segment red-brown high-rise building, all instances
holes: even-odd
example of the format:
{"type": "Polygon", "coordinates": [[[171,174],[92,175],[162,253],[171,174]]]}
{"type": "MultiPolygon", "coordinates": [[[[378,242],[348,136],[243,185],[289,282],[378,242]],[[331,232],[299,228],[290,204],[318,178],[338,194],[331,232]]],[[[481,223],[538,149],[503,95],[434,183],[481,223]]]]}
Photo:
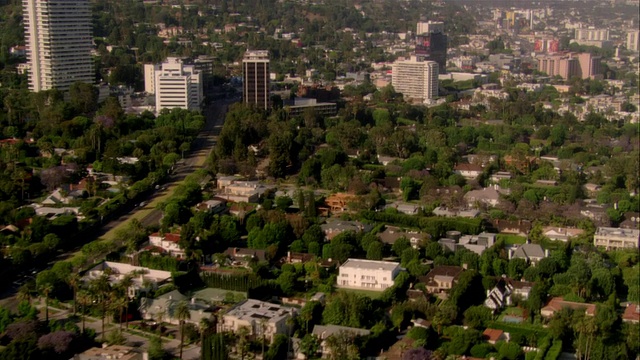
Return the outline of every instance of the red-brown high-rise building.
{"type": "Polygon", "coordinates": [[[244,56],[243,61],[243,102],[247,104],[254,104],[261,108],[268,109],[270,106],[270,68],[269,53],[265,50],[247,51],[244,56]]]}

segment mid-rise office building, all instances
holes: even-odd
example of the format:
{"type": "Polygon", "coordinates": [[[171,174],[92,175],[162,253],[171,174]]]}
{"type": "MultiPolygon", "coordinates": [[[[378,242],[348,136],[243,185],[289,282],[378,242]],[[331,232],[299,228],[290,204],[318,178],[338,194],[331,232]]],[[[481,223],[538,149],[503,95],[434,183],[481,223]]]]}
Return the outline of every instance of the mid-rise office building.
{"type": "Polygon", "coordinates": [[[36,92],[53,89],[64,91],[68,90],[72,84],[77,82],[94,83],[95,79],[91,50],[93,46],[90,4],[88,0],[58,0],[54,1],[40,0],[22,0],[23,10],[27,56],[29,67],[29,89],[36,92]]]}
{"type": "Polygon", "coordinates": [[[593,55],[589,53],[556,53],[558,54],[546,55],[537,57],[538,63],[538,70],[545,73],[550,76],[560,76],[564,79],[567,80],[573,77],[579,77],[583,79],[594,78],[601,76],[602,72],[601,57],[593,55]]]}
{"type": "Polygon", "coordinates": [[[156,104],[156,112],[160,112],[163,108],[180,108],[190,110],[199,110],[203,99],[202,80],[202,76],[200,72],[196,70],[194,65],[187,65],[179,58],[169,57],[164,63],[158,64],[146,64],[144,68],[145,72],[145,91],[151,94],[155,94],[156,104]]]}
{"type": "Polygon", "coordinates": [[[417,29],[416,34],[419,35],[431,33],[444,33],[444,22],[430,21],[426,21],[428,22],[418,22],[417,25],[417,29]]]}
{"type": "Polygon", "coordinates": [[[606,41],[610,40],[609,31],[608,29],[581,28],[575,30],[575,40],[582,41],[606,41]]]}
{"type": "Polygon", "coordinates": [[[638,52],[640,48],[640,30],[632,30],[627,32],[626,39],[626,46],[628,50],[638,52]]]}
{"type": "Polygon", "coordinates": [[[415,47],[415,55],[418,61],[435,61],[439,67],[439,73],[446,73],[447,57],[447,37],[444,33],[444,22],[430,22],[419,22],[417,26],[417,33],[415,47]]]}
{"type": "Polygon", "coordinates": [[[393,64],[392,71],[392,84],[395,90],[403,94],[406,98],[410,98],[416,100],[427,101],[438,96],[438,86],[439,64],[433,61],[418,61],[414,56],[410,60],[401,61],[397,61],[393,64]]]}
{"type": "Polygon", "coordinates": [[[243,61],[243,101],[247,104],[253,104],[261,108],[268,109],[270,106],[270,63],[268,50],[259,50],[257,51],[247,51],[244,56],[243,61]]]}

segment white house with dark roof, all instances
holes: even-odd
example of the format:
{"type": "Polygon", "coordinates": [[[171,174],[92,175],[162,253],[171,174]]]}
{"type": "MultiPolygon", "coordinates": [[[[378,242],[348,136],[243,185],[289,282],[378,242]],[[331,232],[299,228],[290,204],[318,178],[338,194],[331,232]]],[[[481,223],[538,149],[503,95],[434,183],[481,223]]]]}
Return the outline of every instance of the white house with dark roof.
{"type": "Polygon", "coordinates": [[[547,250],[545,250],[538,244],[525,243],[519,246],[511,247],[508,251],[509,259],[521,258],[533,265],[537,264],[541,260],[549,255],[547,250]]]}
{"type": "Polygon", "coordinates": [[[466,179],[475,179],[482,174],[483,170],[482,166],[475,164],[471,164],[463,163],[455,166],[454,173],[462,176],[466,179]]]}
{"type": "Polygon", "coordinates": [[[389,287],[393,286],[395,278],[401,270],[400,264],[395,262],[357,259],[349,259],[339,267],[339,274],[337,280],[337,287],[354,288],[372,290],[384,290],[389,287]]]}

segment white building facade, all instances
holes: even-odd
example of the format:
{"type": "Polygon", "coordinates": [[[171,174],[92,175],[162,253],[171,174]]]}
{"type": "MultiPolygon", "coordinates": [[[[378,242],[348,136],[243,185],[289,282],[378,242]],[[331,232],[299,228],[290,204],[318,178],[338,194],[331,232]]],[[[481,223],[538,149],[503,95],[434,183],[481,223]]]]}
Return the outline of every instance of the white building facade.
{"type": "Polygon", "coordinates": [[[88,0],[58,0],[54,1],[38,0],[22,0],[24,21],[25,37],[27,48],[27,59],[29,66],[29,89],[35,92],[53,89],[64,91],[69,90],[70,86],[77,82],[81,82],[93,84],[95,80],[93,64],[91,53],[93,47],[91,13],[90,5],[88,0]]]}
{"type": "Polygon", "coordinates": [[[418,99],[426,102],[438,96],[438,63],[433,61],[418,61],[414,56],[409,60],[394,62],[392,69],[392,84],[396,92],[402,93],[407,98],[418,99]]]}
{"type": "Polygon", "coordinates": [[[185,65],[180,58],[170,57],[163,63],[159,64],[148,64],[144,66],[145,74],[145,91],[151,94],[155,94],[156,106],[156,113],[166,108],[170,109],[177,108],[199,111],[203,98],[202,74],[196,70],[194,65],[185,65]]]}
{"type": "Polygon", "coordinates": [[[337,287],[356,288],[371,290],[384,290],[389,287],[393,286],[395,278],[401,270],[400,265],[394,262],[357,259],[348,259],[344,264],[340,266],[337,281],[337,287]]]}
{"type": "Polygon", "coordinates": [[[575,29],[575,40],[598,41],[606,41],[610,40],[609,30],[607,29],[581,28],[583,29],[575,29]]]}
{"type": "Polygon", "coordinates": [[[444,33],[444,22],[430,21],[426,21],[428,22],[419,22],[418,21],[416,30],[417,30],[416,34],[419,35],[430,33],[444,33]]]}
{"type": "Polygon", "coordinates": [[[640,230],[636,229],[628,229],[605,227],[598,227],[594,236],[594,245],[598,247],[602,247],[607,250],[630,249],[637,249],[640,241],[640,230]]]}
{"type": "Polygon", "coordinates": [[[170,255],[179,259],[185,258],[185,253],[183,249],[179,246],[180,234],[165,233],[167,234],[153,233],[149,237],[149,245],[157,247],[162,249],[170,255]]]}
{"type": "Polygon", "coordinates": [[[249,334],[260,339],[263,335],[268,342],[272,342],[276,334],[282,334],[289,335],[290,328],[286,321],[297,313],[294,308],[290,308],[275,304],[252,299],[249,299],[237,304],[222,316],[222,320],[218,325],[220,331],[225,331],[236,332],[243,327],[249,329],[249,334]]]}
{"type": "Polygon", "coordinates": [[[640,30],[632,30],[627,32],[626,39],[626,44],[627,50],[638,52],[640,47],[640,30]]]}

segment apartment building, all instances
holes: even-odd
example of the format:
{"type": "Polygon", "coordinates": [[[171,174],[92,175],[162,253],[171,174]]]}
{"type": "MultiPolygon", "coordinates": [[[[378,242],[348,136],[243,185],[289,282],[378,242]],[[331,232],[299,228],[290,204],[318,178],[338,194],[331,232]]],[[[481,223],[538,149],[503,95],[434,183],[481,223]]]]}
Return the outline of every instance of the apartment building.
{"type": "Polygon", "coordinates": [[[579,41],[585,40],[588,41],[606,41],[610,40],[609,30],[607,29],[585,28],[575,29],[575,39],[579,41]]]}
{"type": "Polygon", "coordinates": [[[90,4],[88,0],[59,0],[55,1],[37,0],[23,0],[23,19],[25,34],[27,61],[29,65],[29,90],[36,92],[53,89],[64,91],[69,90],[70,86],[76,82],[95,83],[95,77],[91,53],[93,46],[90,4]]]}
{"type": "Polygon", "coordinates": [[[607,250],[628,249],[632,248],[636,249],[639,247],[640,237],[640,230],[636,229],[629,229],[606,227],[598,227],[594,236],[594,246],[603,247],[607,250]]]}
{"type": "Polygon", "coordinates": [[[160,64],[145,64],[144,68],[145,74],[145,91],[150,94],[155,94],[156,110],[159,113],[162,109],[169,108],[167,109],[179,108],[199,111],[203,99],[202,74],[196,69],[194,65],[188,65],[183,63],[182,59],[174,57],[169,57],[166,61],[160,64]]]}
{"type": "Polygon", "coordinates": [[[392,85],[397,92],[402,93],[407,98],[426,102],[438,96],[438,80],[439,68],[438,63],[431,61],[418,61],[415,56],[408,60],[394,62],[392,68],[392,85]]]}
{"type": "Polygon", "coordinates": [[[631,30],[627,32],[626,37],[626,44],[627,50],[638,52],[640,48],[640,30],[635,29],[637,30],[631,30]]]}
{"type": "Polygon", "coordinates": [[[345,263],[340,266],[337,282],[337,287],[357,288],[371,290],[383,290],[393,285],[395,278],[401,270],[399,263],[384,261],[380,261],[357,259],[348,259],[345,263]]]}
{"type": "Polygon", "coordinates": [[[290,326],[287,324],[287,320],[291,317],[296,315],[296,309],[275,304],[251,299],[247,299],[237,304],[222,316],[222,321],[219,323],[220,331],[225,331],[236,332],[241,328],[245,327],[249,330],[249,334],[257,339],[262,338],[263,334],[267,341],[272,342],[276,334],[282,334],[289,335],[290,326]]]}

